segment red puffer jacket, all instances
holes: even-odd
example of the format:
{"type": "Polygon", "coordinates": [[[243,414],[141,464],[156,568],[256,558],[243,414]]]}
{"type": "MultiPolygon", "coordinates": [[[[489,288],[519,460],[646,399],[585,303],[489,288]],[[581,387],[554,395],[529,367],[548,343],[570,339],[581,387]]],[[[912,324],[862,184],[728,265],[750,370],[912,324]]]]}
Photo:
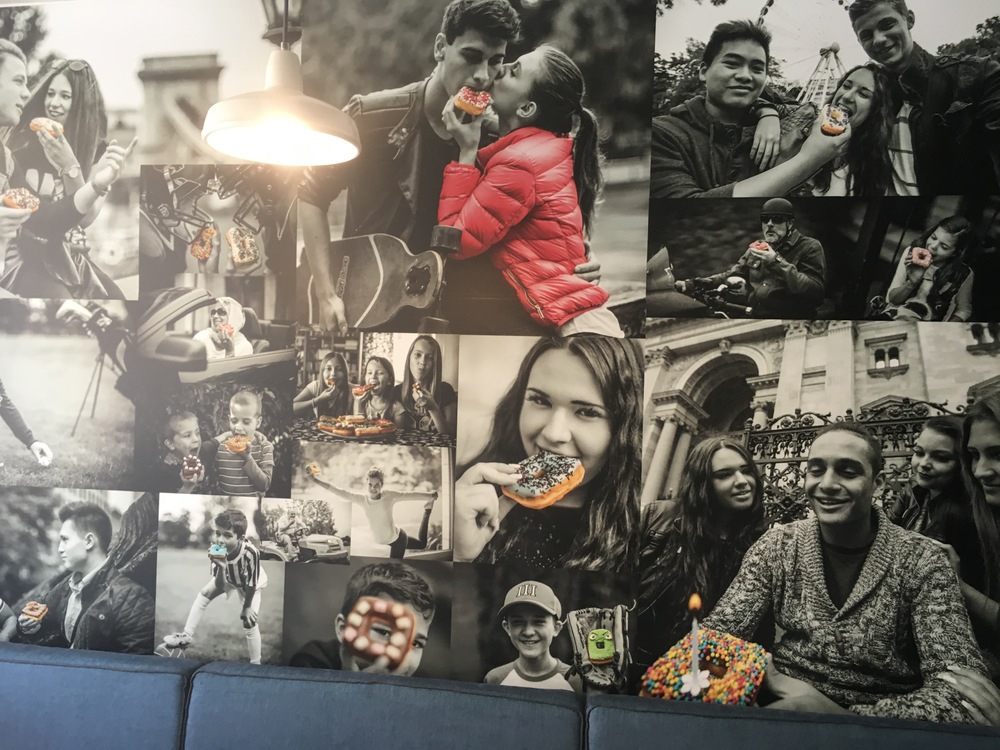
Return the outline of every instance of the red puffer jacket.
{"type": "Polygon", "coordinates": [[[515,130],[479,152],[477,161],[483,172],[473,166],[453,162],[445,168],[439,211],[439,223],[463,229],[462,248],[456,258],[463,260],[491,250],[491,263],[503,272],[525,308],[538,323],[557,327],[587,310],[602,306],[608,299],[608,292],[574,275],[574,268],[585,260],[582,216],[573,177],[572,139],[530,126],[515,130]]]}

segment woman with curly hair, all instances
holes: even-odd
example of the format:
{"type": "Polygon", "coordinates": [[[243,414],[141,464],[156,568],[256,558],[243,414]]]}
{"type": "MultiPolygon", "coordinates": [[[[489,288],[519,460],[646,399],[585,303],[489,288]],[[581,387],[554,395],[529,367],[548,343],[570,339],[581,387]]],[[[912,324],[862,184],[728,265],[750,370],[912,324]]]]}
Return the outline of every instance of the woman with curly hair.
{"type": "Polygon", "coordinates": [[[562,338],[554,337],[538,339],[524,358],[514,381],[497,405],[487,444],[475,459],[460,469],[455,489],[455,561],[495,564],[517,561],[538,568],[564,568],[631,573],[637,563],[642,438],[638,427],[641,417],[643,361],[638,345],[631,340],[587,335],[562,338]],[[582,483],[553,505],[533,510],[499,494],[499,487],[518,481],[518,462],[541,451],[579,458],[584,470],[582,483]]]}
{"type": "Polygon", "coordinates": [[[705,614],[709,613],[727,589],[739,570],[744,554],[766,529],[763,502],[763,484],[760,473],[747,449],[737,442],[721,437],[712,437],[698,443],[688,455],[676,503],[654,502],[643,510],[642,537],[638,574],[639,579],[638,618],[634,657],[637,670],[644,670],[676,643],[692,627],[687,605],[690,594],[699,593],[705,614]]]}

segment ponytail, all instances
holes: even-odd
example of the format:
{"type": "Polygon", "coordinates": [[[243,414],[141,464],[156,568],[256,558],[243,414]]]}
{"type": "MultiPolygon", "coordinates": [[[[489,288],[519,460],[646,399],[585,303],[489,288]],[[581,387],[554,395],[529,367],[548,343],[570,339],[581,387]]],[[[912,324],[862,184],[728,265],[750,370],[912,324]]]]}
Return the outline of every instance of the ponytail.
{"type": "Polygon", "coordinates": [[[544,51],[544,74],[535,81],[531,97],[537,104],[539,113],[532,125],[559,135],[568,135],[574,137],[573,156],[573,174],[586,235],[590,235],[594,212],[604,184],[601,172],[601,157],[599,147],[599,129],[595,114],[584,107],[585,85],[581,71],[568,55],[551,46],[543,45],[537,49],[544,51]]]}
{"type": "Polygon", "coordinates": [[[595,114],[587,108],[581,108],[579,115],[579,124],[574,137],[573,156],[573,175],[578,195],[585,233],[589,237],[591,232],[594,212],[604,184],[601,168],[601,156],[599,146],[599,131],[595,114]]]}

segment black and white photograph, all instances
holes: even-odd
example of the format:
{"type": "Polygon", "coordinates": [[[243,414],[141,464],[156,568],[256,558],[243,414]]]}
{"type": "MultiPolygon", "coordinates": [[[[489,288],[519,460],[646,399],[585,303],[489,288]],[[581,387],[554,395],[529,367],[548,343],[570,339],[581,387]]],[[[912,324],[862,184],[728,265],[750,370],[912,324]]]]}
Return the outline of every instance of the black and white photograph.
{"type": "Polygon", "coordinates": [[[863,304],[851,309],[851,317],[881,320],[911,319],[921,321],[978,322],[994,328],[1000,319],[1000,300],[994,291],[1000,271],[1000,197],[978,196],[943,196],[927,199],[890,199],[882,202],[869,222],[871,232],[867,233],[871,271],[861,277],[862,286],[874,276],[863,304]]]}
{"type": "Polygon", "coordinates": [[[451,449],[420,446],[365,444],[338,444],[299,442],[292,488],[293,502],[328,503],[348,540],[352,553],[367,557],[451,559],[453,459],[451,449]]]}
{"type": "Polygon", "coordinates": [[[572,568],[600,571],[629,572],[635,569],[639,521],[639,484],[641,441],[638,423],[642,407],[642,353],[637,341],[599,336],[553,337],[462,337],[460,370],[465,384],[461,392],[456,478],[454,545],[456,562],[523,563],[540,568],[572,568]]]}
{"type": "Polygon", "coordinates": [[[297,354],[299,362],[298,389],[293,401],[294,435],[298,440],[337,443],[371,443],[436,447],[454,447],[456,433],[459,354],[459,336],[451,334],[366,333],[356,332],[343,338],[325,333],[317,326],[300,327],[297,339],[297,354]]]}
{"type": "Polygon", "coordinates": [[[80,303],[74,300],[24,300],[0,299],[0,348],[4,351],[0,368],[0,415],[7,426],[0,429],[0,481],[9,486],[72,487],[110,489],[133,488],[136,484],[133,465],[135,411],[123,369],[124,355],[131,337],[129,312],[122,301],[80,303]]]}
{"type": "Polygon", "coordinates": [[[861,317],[857,302],[865,290],[858,287],[872,246],[866,220],[869,211],[867,202],[853,199],[825,200],[780,197],[765,199],[709,199],[701,201],[665,200],[652,223],[647,265],[647,315],[651,318],[780,318],[821,319],[861,317]]]}
{"type": "Polygon", "coordinates": [[[996,138],[1000,66],[996,59],[996,7],[988,0],[957,0],[944,6],[936,0],[768,0],[733,0],[705,3],[688,0],[659,0],[655,47],[651,179],[651,213],[662,199],[702,197],[845,196],[993,194],[1000,185],[1000,146],[996,138]]]}
{"type": "Polygon", "coordinates": [[[626,690],[630,648],[630,610],[634,602],[630,578],[612,574],[562,570],[539,571],[523,564],[499,566],[459,565],[455,567],[455,602],[452,630],[455,679],[539,689],[571,691],[581,696],[622,693],[626,690]]]}
{"type": "Polygon", "coordinates": [[[185,494],[161,494],[160,501],[156,604],[156,655],[169,658],[187,658],[205,662],[217,660],[274,664],[280,663],[285,575],[285,562],[265,558],[262,552],[262,530],[268,522],[259,498],[185,494]]]}
{"type": "Polygon", "coordinates": [[[329,498],[309,497],[295,492],[299,496],[292,500],[267,498],[262,502],[262,511],[267,522],[259,529],[261,536],[260,552],[262,560],[277,560],[284,562],[314,563],[318,562],[346,565],[350,562],[350,532],[351,508],[348,503],[329,498]]]}
{"type": "Polygon", "coordinates": [[[343,167],[308,168],[298,197],[303,246],[299,257],[300,322],[315,322],[327,330],[448,331],[465,334],[571,335],[576,332],[636,335],[641,328],[643,291],[639,248],[646,233],[653,0],[593,3],[568,0],[469,2],[403,2],[377,8],[360,0],[303,6],[303,70],[306,92],[347,111],[358,125],[362,147],[360,158],[343,167]]]}
{"type": "Polygon", "coordinates": [[[0,641],[121,653],[148,654],[152,653],[157,560],[157,496],[119,491],[7,488],[0,498],[4,522],[0,529],[0,597],[7,607],[0,606],[0,641]]]}
{"type": "Polygon", "coordinates": [[[444,561],[402,561],[354,557],[350,566],[291,565],[286,568],[285,624],[281,663],[312,669],[327,669],[448,679],[452,677],[453,655],[451,649],[453,594],[452,564],[444,561]],[[409,649],[388,655],[389,643],[399,639],[400,632],[404,643],[409,640],[409,649]]]}
{"type": "Polygon", "coordinates": [[[173,392],[151,395],[137,410],[135,420],[137,481],[149,489],[184,494],[216,494],[288,498],[291,484],[291,464],[294,445],[290,435],[289,383],[280,381],[265,386],[224,380],[219,382],[187,385],[173,392]]]}
{"type": "MultiPolygon", "coordinates": [[[[777,672],[797,681],[804,703],[812,711],[964,723],[979,722],[978,701],[989,700],[989,691],[970,693],[937,676],[950,665],[984,683],[997,677],[995,624],[984,609],[992,570],[990,497],[995,473],[987,452],[996,441],[998,379],[996,371],[997,342],[984,341],[980,324],[934,324],[899,318],[891,321],[661,321],[651,325],[646,337],[647,387],[643,498],[644,515],[635,660],[649,666],[689,631],[688,598],[700,594],[702,627],[760,643],[772,653],[777,672]],[[836,617],[836,647],[825,635],[836,617]],[[824,656],[824,648],[836,648],[836,659],[824,656]]],[[[673,689],[648,676],[640,688],[657,695],[673,689]]],[[[764,694],[762,704],[784,697],[764,694]]]]}
{"type": "Polygon", "coordinates": [[[170,287],[194,287],[208,289],[220,294],[230,290],[274,308],[274,316],[288,318],[293,312],[296,183],[299,175],[295,170],[259,164],[237,165],[148,165],[141,168],[139,222],[140,284],[143,294],[170,287]]]}

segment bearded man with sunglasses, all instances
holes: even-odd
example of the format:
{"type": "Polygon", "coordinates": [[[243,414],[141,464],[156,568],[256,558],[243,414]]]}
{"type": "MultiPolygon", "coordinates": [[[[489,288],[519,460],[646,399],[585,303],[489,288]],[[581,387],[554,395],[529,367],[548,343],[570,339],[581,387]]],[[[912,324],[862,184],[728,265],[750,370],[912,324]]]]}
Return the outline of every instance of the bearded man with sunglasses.
{"type": "MultiPolygon", "coordinates": [[[[811,319],[816,317],[817,309],[824,299],[826,279],[826,259],[822,244],[816,239],[803,235],[795,228],[794,209],[791,203],[783,198],[772,198],[764,203],[761,213],[762,241],[755,242],[747,249],[735,264],[726,271],[703,279],[694,280],[695,285],[724,284],[731,276],[744,279],[749,288],[748,305],[752,307],[754,317],[766,318],[811,319]]],[[[678,282],[678,291],[685,291],[686,282],[678,282]]]]}

